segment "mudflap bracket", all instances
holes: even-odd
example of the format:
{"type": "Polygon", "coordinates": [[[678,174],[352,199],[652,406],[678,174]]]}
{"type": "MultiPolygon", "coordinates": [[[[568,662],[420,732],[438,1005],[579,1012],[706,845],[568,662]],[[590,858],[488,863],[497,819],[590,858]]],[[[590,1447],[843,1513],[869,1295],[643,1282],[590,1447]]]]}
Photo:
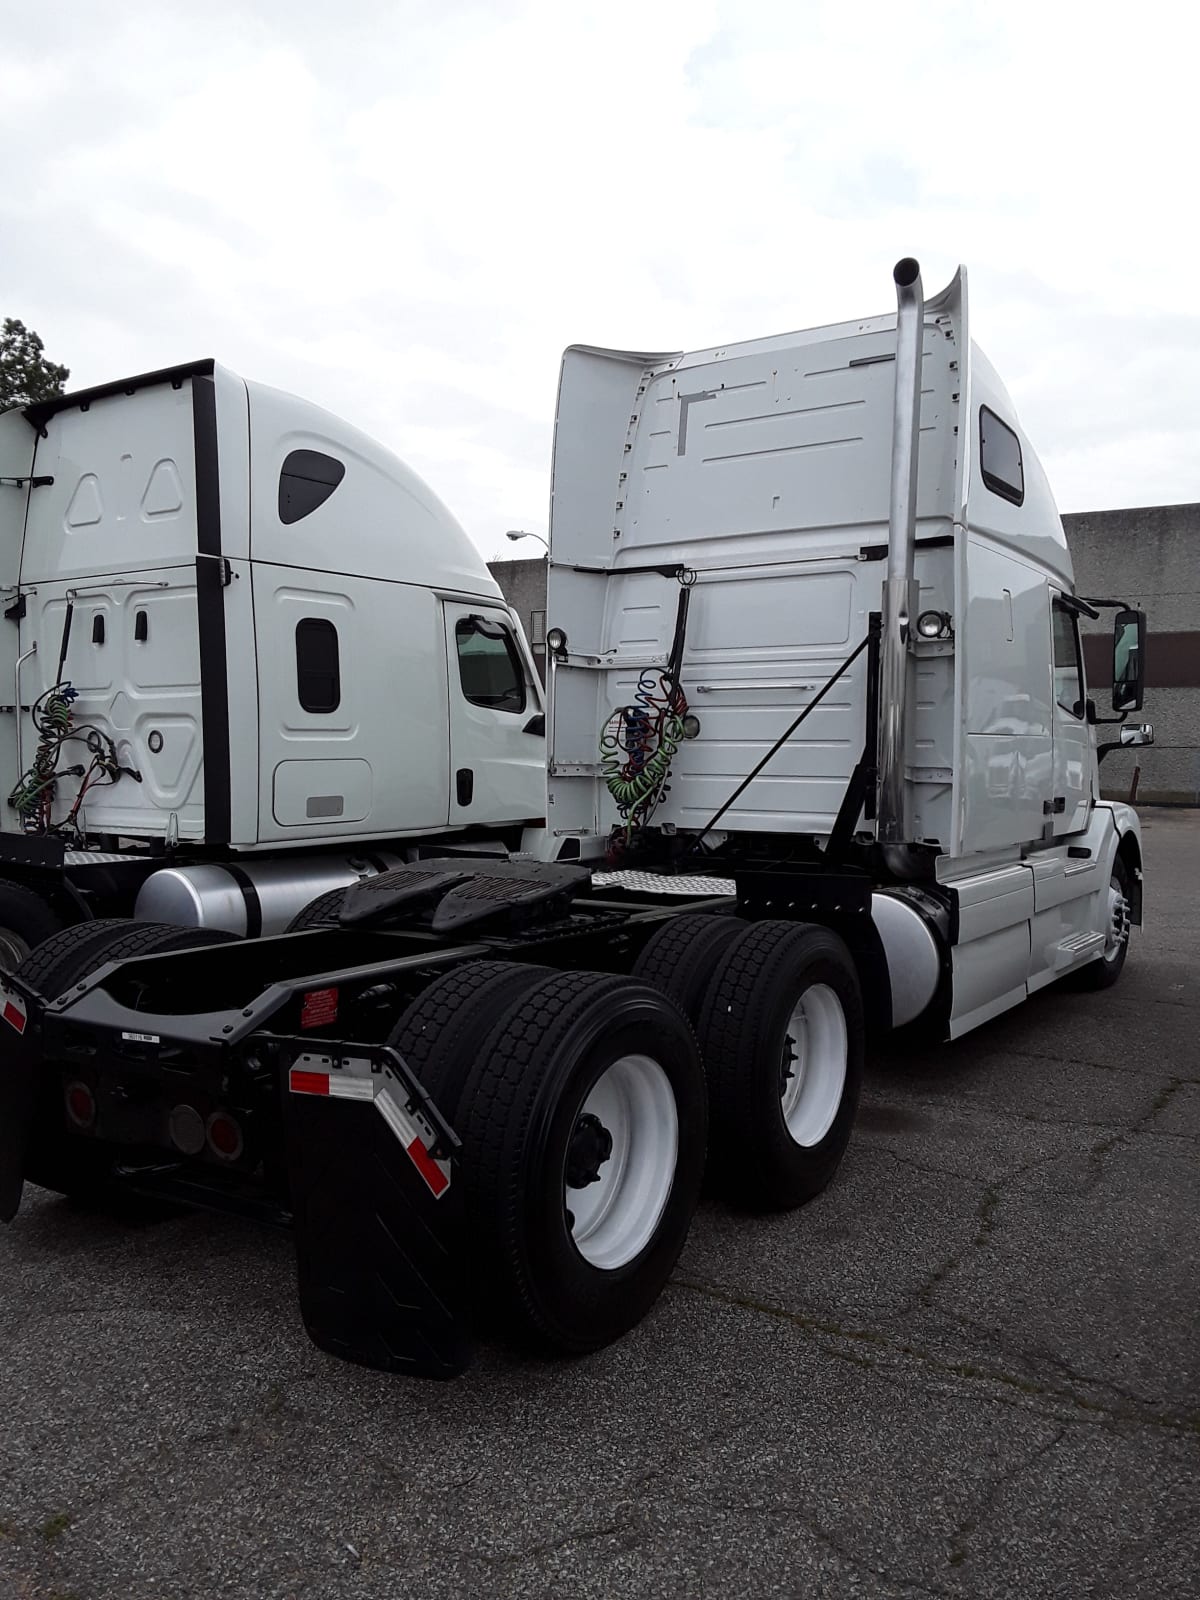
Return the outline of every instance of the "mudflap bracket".
{"type": "Polygon", "coordinates": [[[459,1139],[394,1048],[378,1045],[257,1033],[255,1045],[269,1047],[281,1064],[280,1085],[301,1314],[315,1345],[342,1358],[390,1373],[446,1379],[463,1372],[474,1355],[467,1308],[459,1139]]]}

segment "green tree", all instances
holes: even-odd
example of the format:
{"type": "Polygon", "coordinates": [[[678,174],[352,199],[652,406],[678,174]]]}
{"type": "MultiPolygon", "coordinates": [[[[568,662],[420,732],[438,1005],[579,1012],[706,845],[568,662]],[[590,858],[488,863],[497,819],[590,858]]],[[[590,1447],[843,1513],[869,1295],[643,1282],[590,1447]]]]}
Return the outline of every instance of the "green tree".
{"type": "Polygon", "coordinates": [[[0,336],[0,411],[61,395],[70,370],[46,360],[42,339],[17,319],[5,318],[0,336]]]}

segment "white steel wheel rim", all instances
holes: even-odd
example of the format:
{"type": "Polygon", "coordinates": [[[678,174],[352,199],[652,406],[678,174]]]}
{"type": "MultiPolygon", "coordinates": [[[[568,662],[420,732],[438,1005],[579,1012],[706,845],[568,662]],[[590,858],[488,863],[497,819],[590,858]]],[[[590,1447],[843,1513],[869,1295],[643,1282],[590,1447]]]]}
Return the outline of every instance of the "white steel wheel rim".
{"type": "Polygon", "coordinates": [[[843,1098],[848,1066],[848,1031],[843,1007],[835,991],[826,984],[815,984],[805,990],[793,1010],[787,1026],[781,1070],[781,1111],[790,1138],[801,1147],[813,1147],[826,1136],[836,1117],[843,1098]]]}
{"type": "Polygon", "coordinates": [[[7,927],[0,927],[0,971],[14,971],[30,953],[30,946],[19,934],[7,927]]]}
{"type": "Polygon", "coordinates": [[[1129,936],[1129,905],[1118,879],[1114,876],[1110,880],[1107,898],[1107,917],[1105,935],[1104,960],[1111,962],[1116,960],[1129,936]]]}
{"type": "Polygon", "coordinates": [[[564,1202],[569,1230],[576,1248],[588,1263],[599,1270],[614,1271],[635,1258],[649,1243],[662,1217],[673,1183],[678,1158],[679,1122],[674,1093],[662,1065],[647,1055],[625,1055],[613,1062],[593,1085],[576,1118],[577,1131],[585,1118],[594,1118],[611,1141],[611,1152],[599,1163],[595,1179],[578,1188],[564,1179],[564,1202]]]}

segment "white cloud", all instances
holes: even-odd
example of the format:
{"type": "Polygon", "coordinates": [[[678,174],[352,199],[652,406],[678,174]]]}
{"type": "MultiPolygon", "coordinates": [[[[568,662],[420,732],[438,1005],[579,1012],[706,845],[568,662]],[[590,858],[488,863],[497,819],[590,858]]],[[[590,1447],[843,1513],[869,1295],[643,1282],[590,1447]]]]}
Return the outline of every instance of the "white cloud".
{"type": "Polygon", "coordinates": [[[329,406],[385,440],[431,480],[489,555],[507,526],[544,528],[554,382],[561,347],[577,340],[645,348],[693,347],[887,308],[894,257],[918,253],[930,288],[969,262],[974,330],[1005,377],[1066,509],[1200,498],[1191,169],[1198,24],[1183,10],[1012,1],[1002,8],[641,0],[488,3],[181,4],[76,2],[7,15],[0,78],[0,133],[10,154],[0,204],[2,309],[37,328],[80,385],[204,353],[329,406]]]}

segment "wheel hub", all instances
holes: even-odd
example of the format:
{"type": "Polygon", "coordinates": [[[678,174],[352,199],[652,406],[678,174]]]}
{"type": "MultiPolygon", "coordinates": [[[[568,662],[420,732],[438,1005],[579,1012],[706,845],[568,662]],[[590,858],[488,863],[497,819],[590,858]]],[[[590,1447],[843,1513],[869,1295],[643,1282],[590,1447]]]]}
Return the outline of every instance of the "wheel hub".
{"type": "Polygon", "coordinates": [[[794,1066],[798,1059],[795,1038],[789,1033],[785,1038],[781,1061],[780,1074],[780,1091],[781,1097],[787,1093],[788,1083],[795,1077],[794,1066]]]}
{"type": "Polygon", "coordinates": [[[797,1000],[786,1026],[779,1071],[780,1110],[789,1136],[802,1147],[812,1147],[822,1140],[836,1118],[845,1086],[848,1060],[848,1031],[842,1005],[835,991],[823,983],[811,984],[797,1000]]]}
{"type": "Polygon", "coordinates": [[[585,1111],[577,1120],[568,1146],[566,1169],[566,1183],[569,1188],[582,1189],[599,1180],[601,1167],[610,1159],[613,1149],[613,1136],[596,1115],[585,1111]]]}
{"type": "Polygon", "coordinates": [[[1113,960],[1129,936],[1131,924],[1129,902],[1114,881],[1109,890],[1109,925],[1104,952],[1106,959],[1113,960]]]}
{"type": "Polygon", "coordinates": [[[661,1064],[649,1055],[631,1054],[618,1058],[600,1074],[575,1116],[567,1146],[563,1186],[563,1209],[574,1246],[589,1265],[604,1272],[618,1269],[634,1259],[652,1239],[671,1192],[679,1150],[679,1117],[671,1084],[661,1064]]]}

